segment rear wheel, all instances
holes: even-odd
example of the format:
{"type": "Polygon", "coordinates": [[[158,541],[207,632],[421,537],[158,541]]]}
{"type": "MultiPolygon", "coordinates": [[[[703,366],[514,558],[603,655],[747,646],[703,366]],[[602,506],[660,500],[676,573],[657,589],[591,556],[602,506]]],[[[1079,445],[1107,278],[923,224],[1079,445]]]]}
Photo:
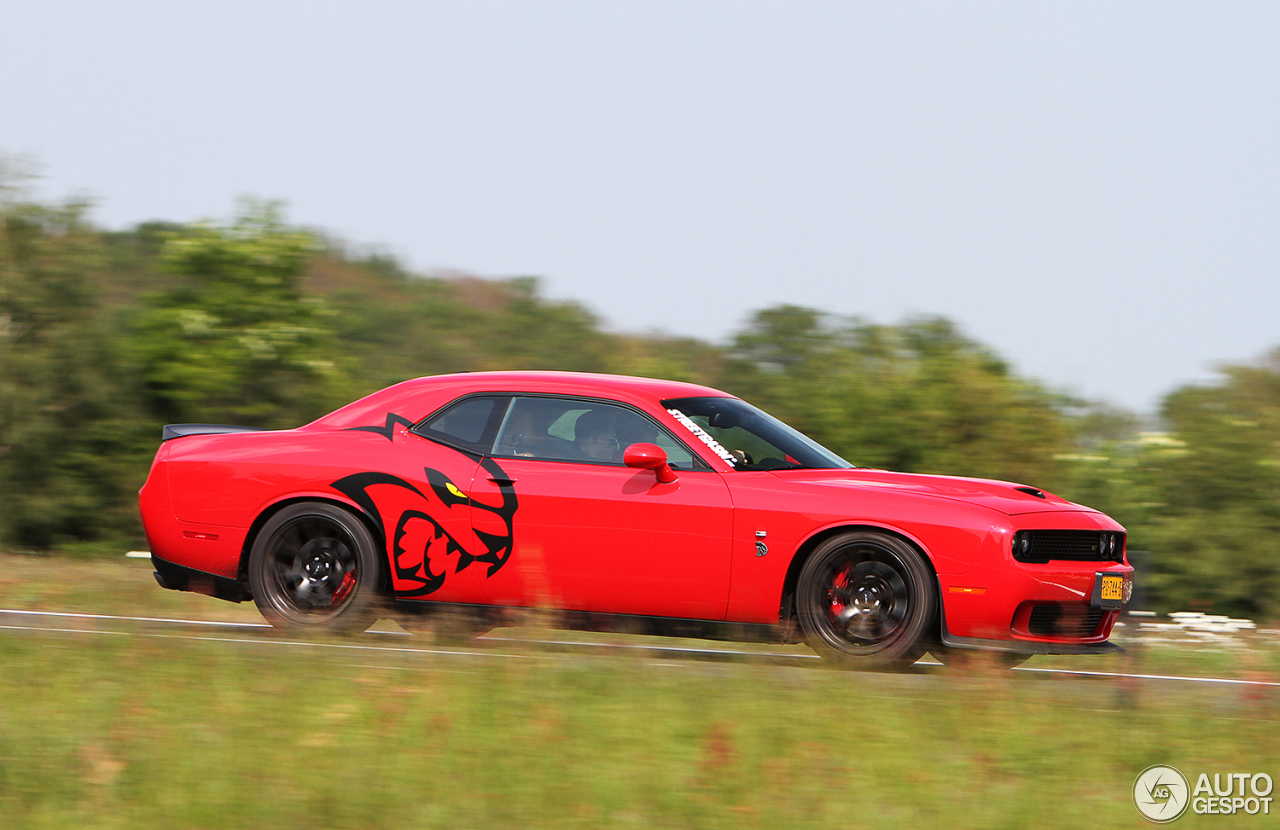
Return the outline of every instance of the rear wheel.
{"type": "Polygon", "coordinates": [[[798,617],[807,642],[823,657],[852,668],[878,668],[901,667],[915,662],[926,651],[928,626],[934,616],[935,595],[930,568],[913,546],[894,536],[875,532],[854,532],[834,537],[821,545],[806,562],[798,579],[796,601],[798,617]]]}
{"type": "Polygon", "coordinates": [[[363,631],[374,621],[382,590],[381,569],[373,536],[359,519],[341,507],[319,502],[306,502],[288,506],[268,520],[256,538],[250,553],[248,576],[254,600],[264,617],[275,627],[312,630],[363,631]]]}

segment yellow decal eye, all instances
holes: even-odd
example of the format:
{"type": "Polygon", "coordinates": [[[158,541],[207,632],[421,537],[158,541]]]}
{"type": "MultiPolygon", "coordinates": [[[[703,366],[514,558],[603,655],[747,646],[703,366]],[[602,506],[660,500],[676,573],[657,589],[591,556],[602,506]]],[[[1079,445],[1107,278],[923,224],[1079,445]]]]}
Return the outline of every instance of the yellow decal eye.
{"type": "Polygon", "coordinates": [[[461,499],[467,499],[466,495],[462,492],[451,482],[446,482],[446,489],[453,495],[461,499]]]}

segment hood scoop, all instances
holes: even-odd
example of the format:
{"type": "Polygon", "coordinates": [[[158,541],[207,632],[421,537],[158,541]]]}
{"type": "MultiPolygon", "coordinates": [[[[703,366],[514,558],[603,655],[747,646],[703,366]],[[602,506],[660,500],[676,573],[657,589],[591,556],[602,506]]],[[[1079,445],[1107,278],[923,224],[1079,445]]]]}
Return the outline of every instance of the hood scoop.
{"type": "Polygon", "coordinates": [[[1016,490],[1038,498],[1043,500],[1046,499],[1044,492],[1036,488],[1028,486],[1021,486],[1013,488],[1016,490]]]}

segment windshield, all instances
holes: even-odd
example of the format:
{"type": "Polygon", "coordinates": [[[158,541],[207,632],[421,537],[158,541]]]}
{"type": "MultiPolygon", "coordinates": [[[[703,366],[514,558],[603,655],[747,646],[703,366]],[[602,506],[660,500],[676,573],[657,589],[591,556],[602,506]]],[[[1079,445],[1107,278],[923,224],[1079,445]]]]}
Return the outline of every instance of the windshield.
{"type": "Polygon", "coordinates": [[[848,469],[854,466],[806,436],[766,413],[736,398],[708,397],[693,397],[662,401],[665,408],[685,427],[737,470],[750,471],[811,468],[848,469]]]}

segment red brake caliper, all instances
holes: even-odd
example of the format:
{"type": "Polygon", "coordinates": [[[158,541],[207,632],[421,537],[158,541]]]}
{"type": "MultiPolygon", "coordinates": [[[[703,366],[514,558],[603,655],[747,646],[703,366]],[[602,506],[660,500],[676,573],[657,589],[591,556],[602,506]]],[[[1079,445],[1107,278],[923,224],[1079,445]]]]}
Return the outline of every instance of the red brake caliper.
{"type": "Polygon", "coordinates": [[[356,573],[354,569],[345,573],[340,584],[333,594],[331,601],[331,607],[339,605],[348,597],[355,586],[356,582],[356,573]]]}
{"type": "Polygon", "coordinates": [[[837,618],[845,607],[845,603],[836,598],[836,592],[840,589],[844,588],[848,585],[850,568],[846,567],[836,575],[833,581],[832,588],[829,593],[832,618],[837,618]]]}

